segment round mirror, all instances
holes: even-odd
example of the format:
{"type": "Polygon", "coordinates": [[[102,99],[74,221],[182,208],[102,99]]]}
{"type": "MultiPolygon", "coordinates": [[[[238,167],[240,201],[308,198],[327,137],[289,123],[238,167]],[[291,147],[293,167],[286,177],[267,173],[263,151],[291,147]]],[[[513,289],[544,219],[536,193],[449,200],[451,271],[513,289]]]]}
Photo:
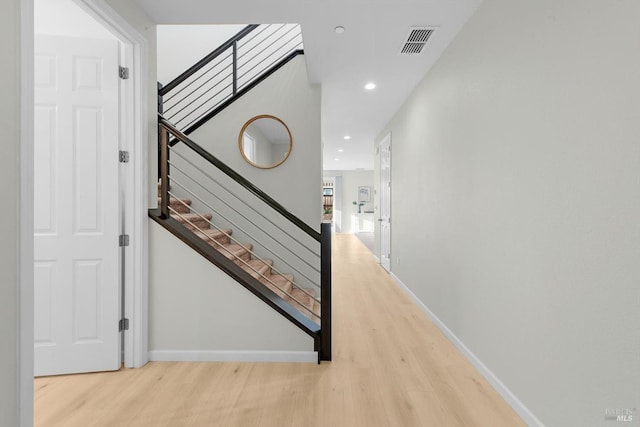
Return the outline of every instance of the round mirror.
{"type": "Polygon", "coordinates": [[[240,152],[244,159],[253,166],[258,168],[267,169],[277,167],[285,161],[291,152],[292,146],[292,137],[290,131],[284,122],[275,116],[267,115],[261,115],[252,118],[244,124],[240,132],[238,142],[240,152]]]}

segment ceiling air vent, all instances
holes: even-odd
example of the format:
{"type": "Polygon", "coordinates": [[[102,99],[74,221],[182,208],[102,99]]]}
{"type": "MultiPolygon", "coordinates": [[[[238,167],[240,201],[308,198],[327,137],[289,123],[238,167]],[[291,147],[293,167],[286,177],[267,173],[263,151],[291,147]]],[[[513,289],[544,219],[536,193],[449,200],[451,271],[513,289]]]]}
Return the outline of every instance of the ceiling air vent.
{"type": "Polygon", "coordinates": [[[421,54],[423,49],[430,37],[436,29],[433,27],[411,27],[404,41],[401,49],[400,54],[412,55],[416,55],[421,54]]]}

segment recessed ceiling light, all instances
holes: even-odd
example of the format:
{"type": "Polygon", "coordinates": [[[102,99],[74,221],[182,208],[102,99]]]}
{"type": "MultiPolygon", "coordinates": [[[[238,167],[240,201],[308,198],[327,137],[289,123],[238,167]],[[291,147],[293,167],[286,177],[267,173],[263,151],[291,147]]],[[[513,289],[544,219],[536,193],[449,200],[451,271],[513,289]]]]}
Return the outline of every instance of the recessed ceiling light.
{"type": "Polygon", "coordinates": [[[373,82],[369,82],[363,87],[367,90],[372,90],[376,88],[376,84],[373,82]]]}
{"type": "Polygon", "coordinates": [[[344,139],[347,140],[351,139],[351,136],[350,135],[346,135],[345,134],[344,139]]]}
{"type": "Polygon", "coordinates": [[[334,29],[335,33],[338,34],[343,34],[345,32],[345,28],[342,26],[336,26],[334,29]]]}
{"type": "Polygon", "coordinates": [[[341,159],[337,158],[334,158],[335,161],[339,161],[341,159]]]}
{"type": "Polygon", "coordinates": [[[344,149],[339,149],[336,151],[340,152],[344,152],[344,149]]]}

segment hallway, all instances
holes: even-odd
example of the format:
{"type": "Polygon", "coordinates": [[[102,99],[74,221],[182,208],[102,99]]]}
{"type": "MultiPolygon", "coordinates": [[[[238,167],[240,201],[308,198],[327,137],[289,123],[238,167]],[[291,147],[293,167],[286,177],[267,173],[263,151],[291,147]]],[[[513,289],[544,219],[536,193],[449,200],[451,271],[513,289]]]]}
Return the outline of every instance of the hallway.
{"type": "Polygon", "coordinates": [[[295,363],[150,363],[142,369],[122,370],[117,372],[41,378],[35,380],[35,425],[40,427],[71,426],[167,426],[236,426],[241,427],[264,426],[394,426],[516,426],[524,424],[514,412],[402,291],[374,260],[368,249],[353,235],[343,234],[334,236],[333,306],[333,362],[320,365],[295,363]]]}

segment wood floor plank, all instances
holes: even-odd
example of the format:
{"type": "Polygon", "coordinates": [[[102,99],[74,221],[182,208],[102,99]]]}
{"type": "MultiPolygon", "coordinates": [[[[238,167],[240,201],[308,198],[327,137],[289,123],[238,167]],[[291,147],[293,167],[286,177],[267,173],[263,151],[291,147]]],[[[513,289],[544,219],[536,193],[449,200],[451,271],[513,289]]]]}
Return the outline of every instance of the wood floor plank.
{"type": "Polygon", "coordinates": [[[332,362],[320,365],[304,363],[193,363],[153,362],[140,369],[124,369],[117,372],[37,378],[35,382],[35,427],[129,426],[134,427],[197,427],[222,426],[226,427],[341,426],[349,427],[420,426],[524,426],[523,422],[436,327],[375,262],[370,252],[358,239],[350,235],[335,235],[334,240],[333,269],[334,353],[332,362]]]}

